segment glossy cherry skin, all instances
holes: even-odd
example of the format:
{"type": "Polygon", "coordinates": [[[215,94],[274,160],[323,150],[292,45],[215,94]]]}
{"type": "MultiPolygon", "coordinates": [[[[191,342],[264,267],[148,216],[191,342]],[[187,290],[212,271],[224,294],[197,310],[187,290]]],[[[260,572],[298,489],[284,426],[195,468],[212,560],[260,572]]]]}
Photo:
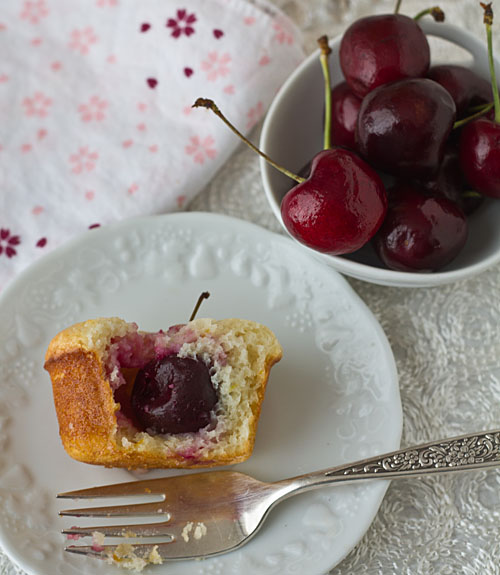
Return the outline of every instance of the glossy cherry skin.
{"type": "Polygon", "coordinates": [[[463,172],[467,180],[472,186],[474,190],[489,197],[500,198],[500,124],[486,118],[481,118],[468,123],[463,127],[460,142],[460,160],[463,172]]]}
{"type": "Polygon", "coordinates": [[[469,107],[485,103],[492,101],[492,92],[490,82],[479,76],[472,70],[463,66],[455,65],[441,65],[431,67],[427,76],[442,86],[451,94],[456,106],[457,118],[461,118],[465,116],[469,107]]]}
{"type": "Polygon", "coordinates": [[[403,15],[395,14],[386,14],[358,19],[347,29],[343,36],[340,47],[340,63],[345,79],[351,88],[359,97],[363,97],[378,86],[406,78],[421,77],[426,76],[430,63],[430,50],[428,41],[420,27],[413,19],[403,15]]]}
{"type": "Polygon", "coordinates": [[[306,181],[297,185],[286,194],[281,203],[281,213],[284,225],[291,235],[300,242],[317,251],[334,255],[350,253],[358,249],[370,240],[382,223],[387,209],[387,199],[384,186],[378,174],[358,156],[351,151],[340,148],[333,148],[319,153],[313,159],[309,176],[306,181]]]}
{"type": "Polygon", "coordinates": [[[389,191],[389,207],[386,218],[373,241],[374,248],[380,258],[390,269],[411,272],[430,272],[438,270],[453,260],[464,246],[467,236],[467,223],[465,215],[455,203],[443,197],[431,197],[407,185],[389,191]]]}
{"type": "Polygon", "coordinates": [[[152,361],[139,371],[135,380],[131,396],[131,405],[134,415],[143,428],[159,434],[168,433],[174,433],[195,432],[209,424],[211,420],[211,412],[218,400],[216,392],[212,385],[209,369],[202,361],[170,355],[158,360],[152,361]]]}
{"type": "Polygon", "coordinates": [[[378,87],[364,98],[359,114],[356,137],[359,151],[373,166],[393,175],[422,179],[431,177],[437,170],[443,158],[446,144],[455,120],[455,105],[451,96],[442,86],[429,79],[409,79],[378,87]]]}
{"type": "Polygon", "coordinates": [[[355,135],[359,111],[361,104],[361,99],[354,94],[346,82],[341,82],[332,89],[332,111],[331,134],[331,141],[333,145],[344,147],[354,150],[356,149],[355,135]]]}

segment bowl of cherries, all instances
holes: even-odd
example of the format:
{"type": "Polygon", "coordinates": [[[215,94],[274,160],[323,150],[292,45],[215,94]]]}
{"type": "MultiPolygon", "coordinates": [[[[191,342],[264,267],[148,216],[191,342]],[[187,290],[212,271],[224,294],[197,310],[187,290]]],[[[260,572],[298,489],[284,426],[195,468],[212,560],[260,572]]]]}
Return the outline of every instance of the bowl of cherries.
{"type": "Polygon", "coordinates": [[[493,17],[491,4],[478,4],[478,18],[484,18],[486,38],[477,38],[465,30],[442,22],[442,14],[436,7],[412,18],[399,13],[399,1],[395,13],[369,16],[353,22],[342,36],[328,42],[325,36],[319,40],[320,51],[310,56],[290,77],[275,98],[266,117],[261,138],[261,171],[266,194],[274,213],[286,231],[308,251],[342,273],[377,284],[410,287],[435,286],[473,276],[500,261],[500,103],[495,73],[500,66],[494,55],[491,41],[493,17]],[[472,55],[472,62],[447,63],[432,60],[429,38],[433,36],[449,41],[472,55]]]}

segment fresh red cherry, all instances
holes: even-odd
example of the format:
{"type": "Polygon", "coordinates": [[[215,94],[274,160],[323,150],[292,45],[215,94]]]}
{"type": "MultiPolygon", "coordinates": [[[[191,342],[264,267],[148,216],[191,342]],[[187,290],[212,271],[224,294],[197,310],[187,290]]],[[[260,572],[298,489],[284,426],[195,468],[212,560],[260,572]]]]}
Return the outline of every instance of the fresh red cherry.
{"type": "Polygon", "coordinates": [[[374,248],[380,258],[390,269],[411,272],[431,272],[439,269],[451,262],[458,254],[465,243],[467,236],[467,223],[465,215],[455,203],[443,197],[431,197],[412,186],[406,185],[389,190],[389,208],[385,220],[373,241],[374,248]]]}
{"type": "Polygon", "coordinates": [[[500,123],[486,119],[477,119],[463,127],[460,142],[460,163],[465,176],[475,190],[484,195],[500,199],[500,123]]]}
{"type": "Polygon", "coordinates": [[[444,88],[432,80],[420,78],[416,79],[403,80],[379,87],[368,94],[363,100],[358,117],[357,138],[358,149],[371,165],[393,175],[424,179],[431,177],[437,170],[443,158],[447,139],[453,127],[455,116],[455,105],[451,96],[444,88]]]}
{"type": "Polygon", "coordinates": [[[500,99],[496,78],[493,54],[492,32],[493,12],[490,4],[481,4],[485,11],[484,21],[486,26],[491,80],[492,92],[494,104],[494,119],[483,118],[472,121],[463,127],[460,139],[460,162],[466,178],[476,191],[489,197],[500,198],[500,99]]]}
{"type": "Polygon", "coordinates": [[[211,420],[211,413],[218,400],[216,391],[213,387],[208,367],[202,361],[170,355],[158,360],[152,361],[139,371],[135,380],[131,396],[131,406],[135,417],[145,430],[149,430],[156,434],[194,432],[208,425],[211,420]]]}
{"type": "Polygon", "coordinates": [[[463,66],[447,64],[431,67],[427,77],[442,85],[450,94],[455,102],[457,114],[457,118],[463,118],[469,107],[487,103],[491,101],[492,97],[491,84],[471,69],[463,66]]]}
{"type": "Polygon", "coordinates": [[[331,93],[332,107],[331,141],[333,145],[344,147],[354,150],[356,149],[355,135],[359,111],[361,104],[361,99],[354,94],[346,82],[341,82],[334,87],[331,93]]]}
{"type": "Polygon", "coordinates": [[[359,97],[363,97],[378,86],[406,78],[422,77],[426,75],[430,64],[430,48],[426,37],[419,25],[414,19],[398,14],[386,14],[357,19],[344,33],[340,47],[340,63],[345,79],[351,88],[359,97]]]}
{"type": "Polygon", "coordinates": [[[378,174],[367,164],[351,151],[338,148],[322,151],[313,158],[309,178],[288,191],[281,203],[281,213],[284,225],[291,235],[305,245],[318,251],[334,255],[354,252],[370,240],[382,223],[387,209],[387,202],[385,188],[378,174]]]}
{"type": "Polygon", "coordinates": [[[318,40],[321,49],[320,56],[325,82],[325,107],[324,150],[313,158],[308,179],[301,177],[280,166],[255,146],[230,123],[211,100],[200,98],[195,102],[194,107],[204,107],[213,111],[234,133],[278,170],[299,183],[287,193],[281,202],[281,213],[284,225],[293,237],[307,246],[325,253],[338,255],[355,251],[370,240],[381,224],[386,213],[387,203],[385,188],[379,175],[365,162],[353,152],[342,148],[330,148],[331,130],[331,86],[328,65],[328,56],[331,51],[325,35],[318,40]]]}

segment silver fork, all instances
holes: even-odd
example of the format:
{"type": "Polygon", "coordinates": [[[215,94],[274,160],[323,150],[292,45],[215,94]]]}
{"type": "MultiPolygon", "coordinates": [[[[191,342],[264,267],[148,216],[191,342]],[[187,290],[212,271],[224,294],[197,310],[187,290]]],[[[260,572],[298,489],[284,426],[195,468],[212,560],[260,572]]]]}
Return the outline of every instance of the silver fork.
{"type": "MultiPolygon", "coordinates": [[[[137,556],[146,558],[154,549],[163,561],[202,558],[218,555],[241,547],[256,534],[271,509],[286,498],[307,490],[336,483],[361,479],[392,479],[455,471],[487,468],[500,465],[500,429],[450,438],[415,446],[332,468],[272,483],[265,483],[237,471],[214,471],[124,483],[74,491],[58,494],[59,498],[91,498],[151,495],[161,496],[161,501],[117,506],[85,508],[61,511],[61,516],[96,517],[126,517],[153,516],[164,521],[143,524],[88,527],[65,529],[63,533],[72,537],[90,536],[97,531],[107,536],[128,538],[165,537],[169,539],[157,543],[134,543],[133,548],[137,556]]],[[[116,551],[116,545],[72,545],[65,548],[70,552],[110,559],[116,551]]]]}

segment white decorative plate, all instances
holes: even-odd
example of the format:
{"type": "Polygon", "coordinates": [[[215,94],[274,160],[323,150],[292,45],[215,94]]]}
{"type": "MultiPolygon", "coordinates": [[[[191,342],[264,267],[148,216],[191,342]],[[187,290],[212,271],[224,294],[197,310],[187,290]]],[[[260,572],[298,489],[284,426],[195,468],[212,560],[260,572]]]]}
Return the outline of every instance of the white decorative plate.
{"type": "MultiPolygon", "coordinates": [[[[37,575],[116,574],[118,569],[96,560],[65,553],[61,529],[70,525],[56,515],[62,504],[54,498],[57,492],[132,479],[129,471],[88,466],[68,458],[60,443],[48,374],[43,369],[44,353],[51,338],[63,328],[77,321],[102,316],[118,316],[138,323],[141,330],[158,330],[187,320],[201,291],[208,290],[211,294],[198,316],[247,318],[267,324],[275,332],[284,348],[284,358],[272,369],[253,456],[237,468],[264,480],[276,480],[398,448],[403,423],[396,370],[390,347],[378,322],[338,273],[306,255],[294,242],[248,223],[222,216],[195,212],[130,220],[113,226],[93,230],[42,259],[19,277],[0,298],[0,541],[10,557],[28,573],[37,575]]],[[[177,575],[219,575],[324,574],[350,551],[371,524],[385,492],[388,482],[380,481],[326,488],[294,497],[277,506],[258,535],[243,549],[205,561],[172,563],[149,569],[154,573],[177,575]]]]}

